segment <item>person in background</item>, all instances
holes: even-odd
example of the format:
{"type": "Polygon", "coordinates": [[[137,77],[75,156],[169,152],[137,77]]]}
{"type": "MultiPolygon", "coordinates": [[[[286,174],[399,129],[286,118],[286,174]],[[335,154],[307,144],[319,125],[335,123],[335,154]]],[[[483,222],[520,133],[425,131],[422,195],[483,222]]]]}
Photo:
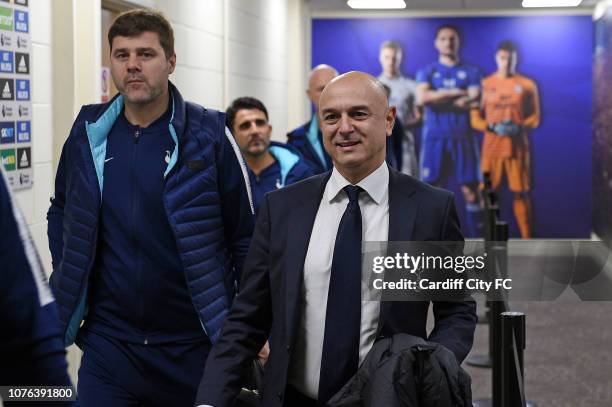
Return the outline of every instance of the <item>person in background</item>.
{"type": "Polygon", "coordinates": [[[249,172],[250,187],[252,192],[254,209],[256,214],[265,193],[278,189],[313,175],[310,168],[295,148],[289,145],[270,140],[272,132],[267,110],[263,103],[258,99],[250,97],[242,97],[233,101],[226,111],[226,119],[227,125],[231,130],[246,162],[249,172]]]}
{"type": "Polygon", "coordinates": [[[424,106],[425,112],[423,123],[420,166],[420,176],[423,181],[439,186],[443,186],[448,175],[454,176],[460,185],[466,209],[466,228],[469,236],[476,237],[482,236],[484,224],[478,186],[480,181],[478,143],[470,124],[470,109],[477,106],[480,98],[481,76],[479,69],[461,61],[459,56],[460,36],[457,27],[444,24],[437,29],[435,37],[435,46],[439,54],[438,60],[417,72],[417,104],[424,106]]]}
{"type": "Polygon", "coordinates": [[[415,139],[411,129],[420,123],[422,116],[421,110],[416,104],[416,81],[403,75],[401,71],[401,64],[404,56],[401,44],[396,41],[386,40],[380,46],[379,59],[382,71],[378,78],[384,85],[388,86],[390,90],[389,103],[397,109],[397,124],[401,125],[403,133],[402,137],[392,135],[397,167],[401,172],[418,178],[418,163],[416,154],[415,139]]]}
{"type": "Polygon", "coordinates": [[[505,172],[508,182],[508,186],[514,195],[513,210],[522,238],[530,238],[532,234],[532,210],[529,196],[530,184],[530,157],[528,132],[538,127],[540,120],[540,106],[537,86],[534,81],[516,72],[517,56],[517,48],[513,42],[503,41],[498,45],[495,56],[497,71],[482,81],[482,100],[480,108],[471,110],[471,123],[473,128],[485,132],[482,148],[481,171],[490,173],[492,186],[495,190],[500,187],[505,172]]]}
{"type": "Polygon", "coordinates": [[[320,94],[329,82],[338,75],[337,70],[329,65],[321,64],[312,69],[308,78],[308,87],[306,93],[314,108],[314,112],[310,121],[288,133],[287,138],[287,143],[297,149],[304,158],[314,174],[319,174],[331,170],[332,166],[330,157],[323,147],[322,136],[317,115],[320,94]]]}
{"type": "MultiPolygon", "coordinates": [[[[405,136],[404,129],[400,121],[396,117],[391,135],[387,138],[386,149],[386,162],[393,168],[399,170],[403,161],[402,154],[402,148],[403,140],[405,136]]],[[[382,84],[388,99],[391,92],[389,86],[382,84]]],[[[389,102],[392,107],[393,105],[389,102]]]]}

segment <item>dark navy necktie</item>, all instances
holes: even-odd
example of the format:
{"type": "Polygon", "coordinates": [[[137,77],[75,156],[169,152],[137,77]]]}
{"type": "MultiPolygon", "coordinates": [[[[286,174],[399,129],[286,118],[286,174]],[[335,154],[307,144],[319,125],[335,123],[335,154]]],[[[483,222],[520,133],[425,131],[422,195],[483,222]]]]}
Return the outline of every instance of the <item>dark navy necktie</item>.
{"type": "Polygon", "coordinates": [[[361,253],[362,221],[358,198],[362,188],[350,185],[343,188],[349,198],[349,202],[343,215],[337,232],[333,255],[328,293],[323,347],[322,354],[318,398],[319,404],[326,403],[356,372],[358,367],[359,355],[361,312],[361,253]]]}

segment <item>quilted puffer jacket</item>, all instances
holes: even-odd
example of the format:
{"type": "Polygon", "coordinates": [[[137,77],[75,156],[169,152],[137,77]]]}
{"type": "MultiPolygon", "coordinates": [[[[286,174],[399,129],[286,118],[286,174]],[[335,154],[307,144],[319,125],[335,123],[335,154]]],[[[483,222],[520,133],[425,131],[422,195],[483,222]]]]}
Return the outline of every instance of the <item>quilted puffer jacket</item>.
{"type": "MultiPolygon", "coordinates": [[[[246,168],[233,138],[225,126],[224,114],[184,101],[176,88],[170,83],[172,114],[167,127],[175,145],[166,169],[163,201],[169,224],[173,231],[192,302],[205,332],[213,343],[216,339],[237,289],[239,274],[250,243],[254,223],[246,168]]],[[[108,103],[84,106],[76,119],[63,149],[56,176],[55,191],[48,214],[48,234],[53,266],[50,284],[58,304],[65,346],[72,344],[87,310],[88,285],[90,273],[95,260],[103,184],[107,137],[123,107],[123,97],[119,95],[108,103]]]]}

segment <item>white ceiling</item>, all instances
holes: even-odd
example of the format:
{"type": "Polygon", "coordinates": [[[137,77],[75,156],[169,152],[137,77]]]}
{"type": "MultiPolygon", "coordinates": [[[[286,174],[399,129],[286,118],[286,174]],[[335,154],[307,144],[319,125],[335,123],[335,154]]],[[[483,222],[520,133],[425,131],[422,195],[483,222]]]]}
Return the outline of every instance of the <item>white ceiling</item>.
{"type": "MultiPolygon", "coordinates": [[[[524,10],[521,5],[522,0],[405,0],[407,5],[404,11],[458,11],[481,10],[524,10]]],[[[346,0],[305,0],[313,12],[343,12],[352,10],[346,4],[346,0]]],[[[593,8],[599,0],[583,0],[580,7],[582,10],[593,8]]]]}

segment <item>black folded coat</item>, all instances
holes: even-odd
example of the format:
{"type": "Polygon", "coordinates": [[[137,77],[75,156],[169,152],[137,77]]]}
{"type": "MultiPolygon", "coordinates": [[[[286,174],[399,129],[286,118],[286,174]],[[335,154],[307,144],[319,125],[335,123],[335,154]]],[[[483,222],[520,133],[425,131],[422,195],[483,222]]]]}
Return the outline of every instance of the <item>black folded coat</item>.
{"type": "Polygon", "coordinates": [[[406,334],[397,334],[391,337],[382,339],[376,342],[353,378],[326,404],[330,407],[461,407],[472,407],[471,378],[459,365],[453,353],[440,344],[425,341],[421,338],[406,334]]]}

